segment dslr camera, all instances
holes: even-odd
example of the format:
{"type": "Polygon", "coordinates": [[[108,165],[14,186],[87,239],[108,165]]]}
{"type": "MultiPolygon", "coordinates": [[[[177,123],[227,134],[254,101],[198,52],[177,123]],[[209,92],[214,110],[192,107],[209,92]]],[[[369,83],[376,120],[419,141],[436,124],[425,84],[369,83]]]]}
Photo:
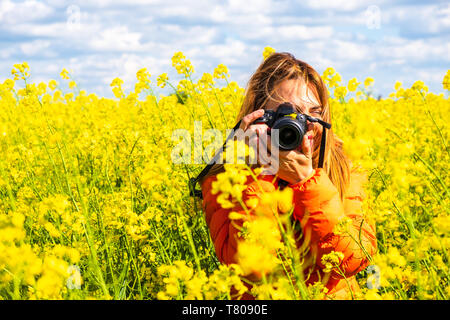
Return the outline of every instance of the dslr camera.
{"type": "Polygon", "coordinates": [[[304,136],[307,130],[307,121],[314,122],[319,122],[327,128],[331,128],[331,125],[319,119],[300,113],[296,112],[292,104],[287,102],[280,104],[276,111],[270,110],[266,110],[263,116],[255,120],[253,124],[266,124],[271,129],[278,129],[279,134],[278,137],[278,141],[274,141],[275,145],[278,145],[278,148],[282,150],[292,150],[298,148],[301,144],[304,136]]]}

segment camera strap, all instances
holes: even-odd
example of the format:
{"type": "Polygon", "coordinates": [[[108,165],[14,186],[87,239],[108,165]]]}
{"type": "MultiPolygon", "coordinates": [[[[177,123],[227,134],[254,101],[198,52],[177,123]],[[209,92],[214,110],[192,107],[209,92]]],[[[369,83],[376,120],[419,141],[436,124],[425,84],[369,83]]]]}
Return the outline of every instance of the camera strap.
{"type": "Polygon", "coordinates": [[[217,161],[226,147],[226,145],[230,139],[234,136],[235,131],[239,128],[240,125],[242,120],[240,120],[235,126],[230,133],[222,147],[219,149],[213,158],[210,162],[200,173],[196,178],[190,178],[189,180],[190,196],[195,196],[201,198],[202,198],[202,194],[201,190],[195,189],[196,184],[202,179],[204,178],[209,171],[217,161]]]}
{"type": "MultiPolygon", "coordinates": [[[[210,162],[200,173],[197,177],[189,179],[190,196],[194,196],[197,197],[202,198],[202,191],[195,188],[196,184],[202,179],[204,178],[209,171],[217,161],[225,149],[228,142],[234,135],[235,131],[240,127],[241,119],[235,126],[227,138],[225,142],[222,147],[218,151],[210,162]]],[[[318,168],[323,168],[324,156],[326,141],[326,129],[331,129],[331,124],[315,118],[314,122],[318,122],[323,126],[321,142],[319,156],[318,168]]]]}
{"type": "Polygon", "coordinates": [[[324,156],[326,141],[326,130],[324,130],[328,127],[324,126],[323,127],[321,141],[320,149],[319,153],[319,157],[318,168],[323,168],[324,156]]]}

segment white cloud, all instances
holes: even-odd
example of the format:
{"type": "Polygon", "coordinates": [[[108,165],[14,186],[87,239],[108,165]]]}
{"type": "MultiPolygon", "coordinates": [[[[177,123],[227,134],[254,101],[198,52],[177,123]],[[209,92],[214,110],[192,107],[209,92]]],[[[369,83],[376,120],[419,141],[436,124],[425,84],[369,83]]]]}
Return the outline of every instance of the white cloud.
{"type": "Polygon", "coordinates": [[[429,17],[432,19],[426,19],[429,20],[429,31],[433,33],[438,33],[443,30],[449,30],[450,28],[450,4],[448,4],[447,7],[441,8],[433,8],[433,17],[429,17]]]}
{"type": "MultiPolygon", "coordinates": [[[[121,0],[98,0],[94,1],[90,0],[78,0],[75,2],[71,0],[64,0],[66,6],[73,4],[75,4],[83,8],[109,8],[113,7],[136,6],[144,6],[162,4],[170,2],[170,0],[129,0],[125,1],[121,0]]],[[[57,2],[60,0],[52,0],[49,2],[57,2]]]]}
{"type": "Polygon", "coordinates": [[[14,4],[9,0],[5,0],[5,1],[0,2],[0,21],[5,21],[2,19],[6,19],[6,15],[12,13],[14,8],[14,4]]]}
{"type": "Polygon", "coordinates": [[[331,56],[335,56],[339,60],[347,61],[347,63],[352,63],[350,62],[357,61],[370,60],[372,56],[372,53],[368,44],[361,44],[353,42],[337,40],[334,40],[329,47],[330,52],[331,56]]]}
{"type": "Polygon", "coordinates": [[[266,13],[271,11],[276,5],[270,0],[246,0],[244,3],[240,0],[229,0],[226,6],[225,6],[227,10],[233,13],[245,14],[266,13]]]}
{"type": "Polygon", "coordinates": [[[101,25],[86,23],[81,23],[78,28],[74,28],[70,23],[64,22],[51,22],[46,24],[28,23],[20,23],[13,25],[9,25],[3,28],[3,29],[12,34],[17,35],[23,35],[28,37],[62,39],[67,39],[71,40],[81,38],[85,39],[100,31],[102,27],[101,25]]]}
{"type": "Polygon", "coordinates": [[[183,44],[189,43],[197,45],[207,45],[212,43],[214,38],[217,34],[217,28],[201,26],[182,26],[174,24],[168,24],[160,26],[160,32],[165,35],[165,39],[170,38],[174,42],[178,43],[183,44]]]}
{"type": "MultiPolygon", "coordinates": [[[[86,89],[102,90],[99,94],[110,93],[109,84],[114,77],[121,77],[128,83],[134,83],[136,70],[147,66],[151,74],[157,75],[163,72],[174,73],[170,59],[175,51],[183,51],[193,63],[198,77],[203,72],[211,72],[218,63],[225,63],[232,72],[232,77],[243,85],[261,61],[263,48],[268,44],[281,51],[289,51],[299,58],[309,63],[319,71],[331,66],[343,74],[352,76],[379,74],[386,79],[376,83],[387,83],[406,67],[410,66],[411,77],[427,79],[426,73],[440,74],[436,70],[441,62],[443,70],[450,60],[448,34],[450,27],[450,5],[411,4],[404,1],[399,5],[385,1],[327,0],[320,1],[304,0],[250,0],[244,3],[236,0],[197,0],[184,3],[174,0],[132,0],[128,1],[110,0],[30,0],[22,1],[0,0],[0,57],[3,61],[0,75],[9,75],[11,62],[28,61],[39,80],[44,76],[56,77],[63,67],[72,68],[84,83],[86,89]],[[381,14],[381,29],[368,29],[366,9],[372,5],[378,6],[381,14]],[[76,11],[67,12],[72,5],[76,11]]],[[[435,84],[438,76],[427,76],[435,84]]]]}
{"type": "Polygon", "coordinates": [[[45,52],[44,50],[48,48],[50,45],[50,41],[44,40],[35,40],[33,41],[20,44],[20,48],[25,55],[30,56],[45,52]]]}
{"type": "Polygon", "coordinates": [[[10,0],[2,0],[0,4],[0,25],[14,24],[20,21],[21,23],[35,21],[46,17],[53,13],[53,8],[39,1],[33,0],[29,0],[22,2],[14,2],[10,0]]]}
{"type": "Polygon", "coordinates": [[[410,63],[425,62],[434,60],[435,61],[443,60],[444,61],[450,61],[450,57],[448,53],[450,52],[450,42],[443,42],[439,39],[424,39],[410,40],[398,37],[388,37],[381,46],[376,47],[378,57],[382,59],[393,59],[407,61],[410,63]]]}
{"type": "Polygon", "coordinates": [[[214,44],[210,45],[205,48],[194,48],[189,50],[189,54],[193,57],[210,58],[214,58],[214,60],[224,64],[229,65],[233,65],[240,64],[245,61],[248,55],[251,48],[242,41],[230,38],[227,38],[224,43],[218,44],[214,44]]]}
{"type": "Polygon", "coordinates": [[[327,39],[332,37],[333,33],[333,28],[329,26],[309,27],[302,25],[290,25],[284,26],[277,27],[273,29],[274,35],[277,35],[284,40],[305,40],[326,38],[327,39]]]}
{"type": "Polygon", "coordinates": [[[363,8],[367,8],[368,6],[373,5],[380,4],[380,0],[376,3],[372,0],[319,0],[321,1],[313,0],[303,0],[305,4],[309,7],[313,9],[320,10],[331,10],[346,11],[350,11],[363,8]]]}
{"type": "Polygon", "coordinates": [[[160,74],[168,71],[170,60],[151,56],[141,56],[134,54],[122,54],[121,56],[105,60],[101,66],[104,74],[101,81],[104,83],[109,90],[109,85],[115,77],[120,77],[124,82],[124,88],[127,90],[133,89],[133,86],[136,81],[136,72],[142,68],[147,68],[153,79],[160,74]]]}
{"type": "Polygon", "coordinates": [[[431,69],[423,70],[418,70],[416,74],[418,78],[413,80],[421,79],[425,84],[434,83],[442,83],[443,80],[446,72],[435,68],[429,68],[431,69]]]}
{"type": "Polygon", "coordinates": [[[29,0],[22,2],[14,2],[10,0],[3,0],[0,4],[0,23],[13,23],[18,21],[25,22],[33,21],[44,18],[50,15],[54,11],[51,7],[39,1],[33,0],[29,0]]]}
{"type": "Polygon", "coordinates": [[[128,31],[128,27],[124,26],[119,26],[102,30],[98,35],[96,35],[89,40],[89,45],[94,49],[101,51],[133,51],[141,49],[141,42],[140,44],[141,33],[128,31]]]}
{"type": "Polygon", "coordinates": [[[2,48],[2,50],[0,50],[0,59],[4,59],[4,60],[9,58],[16,52],[16,48],[14,47],[5,47],[7,48],[2,48]]]}
{"type": "Polygon", "coordinates": [[[312,52],[308,52],[308,55],[303,58],[302,56],[296,57],[302,60],[307,59],[307,63],[311,65],[314,69],[320,73],[320,70],[324,70],[329,67],[333,67],[337,69],[339,71],[343,64],[339,61],[334,60],[327,58],[326,59],[320,51],[314,51],[312,52]]]}
{"type": "Polygon", "coordinates": [[[273,26],[269,24],[270,25],[264,25],[260,27],[254,26],[246,32],[241,32],[241,37],[244,39],[265,41],[269,40],[271,42],[276,43],[290,41],[315,40],[316,39],[330,39],[333,35],[334,31],[332,27],[328,26],[316,26],[292,25],[273,26]]]}
{"type": "Polygon", "coordinates": [[[450,4],[443,4],[441,5],[432,4],[428,5],[413,5],[397,6],[383,10],[383,17],[386,23],[394,24],[399,27],[401,33],[406,34],[409,36],[420,35],[426,33],[438,35],[450,31],[450,4]]]}

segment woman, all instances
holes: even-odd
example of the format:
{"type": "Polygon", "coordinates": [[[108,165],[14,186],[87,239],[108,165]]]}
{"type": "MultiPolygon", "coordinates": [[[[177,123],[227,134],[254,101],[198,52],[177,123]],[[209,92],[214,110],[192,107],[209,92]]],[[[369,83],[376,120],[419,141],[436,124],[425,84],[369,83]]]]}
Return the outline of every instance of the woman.
{"type": "MultiPolygon", "coordinates": [[[[276,179],[267,179],[267,176],[258,175],[258,182],[265,191],[272,191],[283,186],[293,189],[293,218],[300,222],[303,239],[307,238],[311,255],[315,263],[308,269],[309,275],[306,285],[313,284],[328,275],[327,290],[327,299],[350,299],[361,290],[354,276],[369,264],[369,257],[376,252],[376,236],[374,224],[363,217],[362,202],[365,197],[363,186],[366,180],[365,174],[359,168],[353,168],[351,163],[344,154],[341,142],[330,128],[326,133],[326,145],[323,168],[318,168],[319,151],[323,127],[319,124],[308,122],[307,131],[299,150],[279,151],[279,166],[276,179]],[[339,268],[339,272],[335,270],[327,274],[321,257],[333,251],[342,252],[339,268]],[[334,232],[336,225],[344,218],[351,222],[347,233],[334,232]]],[[[289,102],[297,108],[297,112],[301,112],[322,120],[331,124],[330,108],[328,104],[328,91],[319,74],[308,64],[297,59],[288,53],[272,53],[258,68],[249,81],[244,101],[238,117],[241,122],[240,128],[245,131],[250,130],[257,136],[269,128],[264,124],[254,124],[255,120],[263,115],[266,110],[276,110],[280,103],[289,102]]],[[[201,182],[204,210],[218,259],[225,264],[236,263],[236,249],[239,238],[235,223],[231,223],[227,215],[232,211],[244,211],[240,208],[224,209],[217,202],[218,194],[212,195],[211,185],[219,172],[223,171],[223,165],[216,164],[209,173],[201,182]]],[[[247,188],[244,192],[244,198],[259,197],[261,192],[250,179],[247,188]]]]}

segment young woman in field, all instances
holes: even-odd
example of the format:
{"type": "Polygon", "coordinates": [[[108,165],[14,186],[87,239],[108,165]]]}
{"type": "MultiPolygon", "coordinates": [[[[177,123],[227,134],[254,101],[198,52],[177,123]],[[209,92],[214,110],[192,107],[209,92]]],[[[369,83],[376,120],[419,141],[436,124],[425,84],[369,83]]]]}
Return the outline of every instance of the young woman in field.
{"type": "MultiPolygon", "coordinates": [[[[320,279],[328,279],[325,285],[328,290],[327,299],[351,299],[360,289],[354,276],[369,265],[368,257],[376,252],[376,236],[374,224],[363,217],[362,204],[365,197],[363,186],[366,180],[366,174],[359,168],[352,167],[351,161],[344,154],[341,140],[333,133],[332,129],[324,129],[320,124],[308,122],[308,128],[299,150],[279,151],[279,169],[274,180],[262,175],[258,176],[259,182],[248,180],[248,186],[243,195],[243,200],[260,196],[262,191],[254,186],[256,182],[266,191],[272,191],[280,187],[283,179],[284,186],[293,190],[293,219],[298,220],[303,236],[299,243],[308,238],[309,254],[315,262],[307,268],[308,274],[306,284],[313,284],[320,279]],[[338,271],[324,272],[325,266],[321,258],[333,251],[342,252],[338,271]],[[319,151],[321,142],[322,130],[326,130],[326,146],[324,155],[323,168],[318,168],[319,151]],[[344,218],[350,222],[347,233],[334,232],[336,225],[344,218]]],[[[257,136],[269,128],[264,124],[254,124],[255,120],[263,115],[266,110],[276,110],[281,103],[290,102],[300,112],[322,120],[331,123],[327,89],[319,74],[308,64],[287,53],[272,53],[258,68],[249,81],[246,91],[246,95],[238,117],[241,122],[240,128],[245,131],[250,130],[257,136]]],[[[231,222],[228,216],[231,211],[244,212],[241,206],[225,209],[217,201],[218,194],[212,194],[212,184],[216,179],[216,175],[223,170],[223,165],[216,164],[205,178],[201,180],[203,199],[203,207],[218,259],[225,264],[236,263],[237,242],[239,238],[236,224],[231,222]]],[[[252,298],[248,294],[243,298],[252,298]]]]}

